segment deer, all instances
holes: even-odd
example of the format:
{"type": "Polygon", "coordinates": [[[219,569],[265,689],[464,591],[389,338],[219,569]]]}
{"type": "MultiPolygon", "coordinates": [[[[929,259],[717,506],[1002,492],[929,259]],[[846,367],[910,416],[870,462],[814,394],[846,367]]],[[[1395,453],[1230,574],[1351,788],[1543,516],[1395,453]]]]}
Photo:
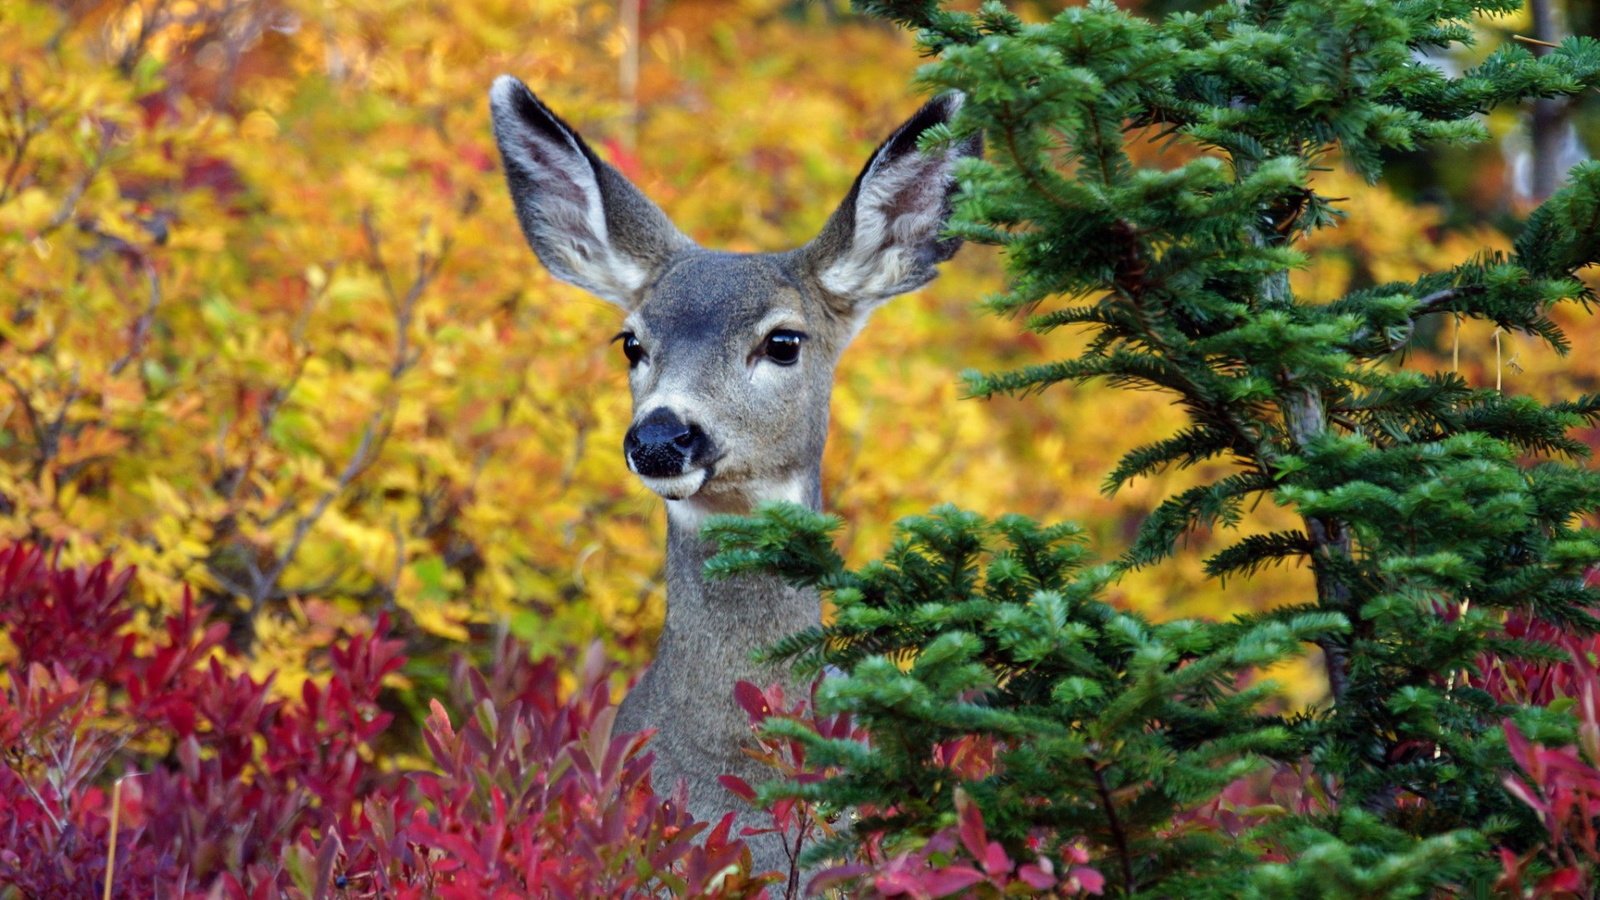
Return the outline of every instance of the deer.
{"type": "MultiPolygon", "coordinates": [[[[764,503],[783,501],[821,509],[821,474],[834,372],[841,355],[877,306],[928,283],[962,243],[947,233],[958,161],[982,153],[979,136],[918,148],[928,129],[950,122],[963,102],[956,91],[933,98],[877,147],[841,203],[809,244],[783,252],[733,253],[701,248],[516,77],[503,74],[489,91],[492,123],[517,221],[536,257],[552,275],[620,308],[625,317],[616,339],[626,359],[634,413],[621,446],[626,467],[666,505],[666,610],[653,661],[621,702],[613,727],[618,735],[650,730],[656,787],[679,785],[696,820],[716,822],[732,811],[737,826],[755,822],[752,811],[717,780],[727,773],[758,783],[765,771],[742,751],[752,737],[748,718],[732,698],[736,681],[786,684],[785,674],[753,662],[755,652],[785,636],[821,624],[820,596],[771,576],[749,575],[709,580],[703,570],[714,549],[699,534],[711,514],[748,514],[764,503]]],[[[797,879],[793,850],[776,834],[750,838],[753,872],[780,870],[797,879]]]]}

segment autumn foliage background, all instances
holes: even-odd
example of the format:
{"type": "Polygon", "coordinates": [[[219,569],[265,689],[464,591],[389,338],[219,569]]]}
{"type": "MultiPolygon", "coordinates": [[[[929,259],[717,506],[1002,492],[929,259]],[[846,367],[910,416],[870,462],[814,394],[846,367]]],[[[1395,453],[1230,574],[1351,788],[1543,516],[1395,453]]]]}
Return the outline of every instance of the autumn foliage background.
{"type": "MultiPolygon", "coordinates": [[[[0,541],[44,545],[62,566],[133,565],[131,630],[144,650],[160,646],[160,617],[184,614],[187,590],[231,629],[204,646],[221,679],[247,676],[278,701],[300,703],[351,667],[328,650],[339,634],[370,634],[381,615],[406,663],[368,670],[371,712],[423,723],[430,698],[447,694],[458,654],[489,665],[508,634],[547,659],[571,663],[593,641],[618,665],[613,688],[644,663],[662,615],[662,507],[626,473],[618,451],[630,413],[613,309],[546,275],[517,233],[488,129],[486,88],[501,72],[521,76],[703,244],[737,250],[781,249],[808,240],[843,195],[874,142],[918,104],[909,83],[918,61],[910,35],[827,4],[658,0],[635,10],[584,0],[311,3],[304,0],[154,0],[120,3],[20,1],[0,16],[0,397],[0,541]]],[[[1178,472],[1105,497],[1100,481],[1123,451],[1169,432],[1179,419],[1162,398],[1092,387],[1027,400],[963,401],[958,372],[1005,369],[1066,352],[976,308],[1000,283],[1000,261],[986,248],[967,248],[932,287],[883,308],[844,359],[835,394],[823,503],[849,521],[845,548],[860,558],[881,550],[893,520],[949,500],[989,516],[1007,512],[1084,521],[1100,554],[1115,557],[1154,502],[1197,473],[1178,472]]],[[[1363,208],[1357,224],[1320,235],[1319,263],[1295,276],[1299,293],[1332,298],[1359,284],[1410,279],[1507,242],[1491,223],[1518,208],[1506,155],[1496,146],[1421,163],[1425,192],[1369,186],[1334,164],[1321,189],[1363,208]]],[[[1566,360],[1515,337],[1470,328],[1427,337],[1470,381],[1548,398],[1600,383],[1592,320],[1563,319],[1579,350],[1566,360]]],[[[1116,596],[1150,614],[1222,616],[1306,593],[1309,572],[1277,569],[1222,588],[1202,578],[1199,555],[1124,579],[1116,596]]],[[[414,761],[424,752],[416,726],[357,754],[377,769],[414,761]]],[[[584,672],[554,663],[540,678],[552,693],[606,686],[598,662],[584,672]]],[[[1322,693],[1310,666],[1292,678],[1300,701],[1322,693]]],[[[1285,510],[1259,509],[1247,528],[1270,529],[1285,510]]],[[[0,635],[0,667],[19,664],[21,650],[0,635]]],[[[1508,111],[1490,125],[1508,136],[1518,120],[1508,111]]]]}

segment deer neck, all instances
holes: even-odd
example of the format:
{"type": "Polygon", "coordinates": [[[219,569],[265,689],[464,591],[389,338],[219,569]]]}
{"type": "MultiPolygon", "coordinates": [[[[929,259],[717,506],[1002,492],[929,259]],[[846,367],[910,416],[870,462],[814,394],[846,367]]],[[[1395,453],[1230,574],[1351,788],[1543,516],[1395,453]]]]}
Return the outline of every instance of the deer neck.
{"type": "MultiPolygon", "coordinates": [[[[727,692],[732,680],[743,679],[765,684],[776,674],[750,661],[751,654],[784,636],[820,624],[820,600],[816,590],[792,587],[774,575],[745,574],[719,579],[707,579],[704,565],[717,549],[698,534],[706,516],[679,508],[669,510],[666,565],[667,585],[666,621],[657,648],[657,663],[685,663],[684,670],[701,673],[721,692],[727,692]]],[[[792,499],[815,510],[820,508],[820,471],[813,471],[799,483],[792,499]]]]}

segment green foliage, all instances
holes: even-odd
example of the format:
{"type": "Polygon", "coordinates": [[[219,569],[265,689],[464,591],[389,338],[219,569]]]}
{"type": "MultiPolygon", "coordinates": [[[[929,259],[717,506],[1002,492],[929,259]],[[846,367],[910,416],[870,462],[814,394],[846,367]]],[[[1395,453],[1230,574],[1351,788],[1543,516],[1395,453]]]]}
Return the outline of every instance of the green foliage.
{"type": "Polygon", "coordinates": [[[1263,831],[1282,831],[1282,846],[1293,856],[1292,861],[1263,863],[1244,872],[1239,884],[1226,887],[1224,895],[1248,898],[1304,898],[1308,900],[1363,900],[1376,897],[1393,898],[1424,897],[1438,884],[1469,879],[1482,870],[1481,863],[1474,867],[1471,853],[1484,850],[1482,837],[1467,829],[1418,840],[1399,829],[1385,826],[1373,815],[1355,809],[1318,826],[1297,818],[1263,831]]]}
{"type": "Polygon", "coordinates": [[[1172,824],[1262,754],[1311,763],[1331,802],[1247,833],[1288,860],[1245,865],[1239,882],[1259,896],[1406,896],[1485,877],[1490,842],[1525,848],[1541,836],[1533,816],[1500,783],[1509,761],[1498,721],[1524,713],[1457,677],[1492,650],[1505,659],[1544,657],[1549,648],[1501,634],[1508,611],[1588,632],[1600,599],[1583,574],[1600,559],[1600,536],[1580,523],[1600,508],[1600,476],[1564,460],[1588,454],[1571,431],[1600,419],[1600,398],[1545,403],[1472,386],[1456,373],[1406,371],[1397,365],[1421,323],[1437,315],[1480,320],[1569,349],[1551,308],[1595,301],[1577,271],[1600,261],[1600,164],[1577,166],[1566,187],[1530,216],[1511,252],[1484,252],[1445,271],[1309,303],[1289,287],[1309,235],[1361,212],[1319,192],[1314,172],[1335,157],[1373,181],[1392,153],[1484,138],[1477,114],[1511,100],[1579,94],[1600,83],[1600,41],[1573,37],[1540,57],[1509,44],[1457,77],[1417,53],[1473,41],[1472,16],[1518,8],[1516,2],[1315,0],[1233,3],[1147,21],[1101,0],[1033,25],[993,2],[970,14],[922,2],[868,2],[862,7],[915,28],[933,56],[921,79],[970,98],[945,140],[983,131],[991,157],[965,166],[952,232],[1005,248],[1012,285],[987,305],[1040,334],[1071,325],[1089,336],[1076,357],[966,379],[972,395],[1036,394],[1062,382],[1101,382],[1167,393],[1189,418],[1182,431],[1129,452],[1106,480],[1107,491],[1164,469],[1220,460],[1215,476],[1161,501],[1113,569],[1086,569],[1072,531],[1006,518],[992,524],[950,510],[909,522],[884,560],[849,573],[817,541],[826,523],[782,511],[745,526],[720,523],[727,567],[777,566],[832,593],[839,615],[829,627],[782,643],[774,652],[844,671],[818,695],[824,709],[855,711],[873,734],[872,748],[817,743],[842,776],[803,791],[810,798],[874,809],[861,830],[926,833],[948,817],[954,777],[936,762],[939,742],[977,734],[998,742],[997,770],[969,788],[997,833],[1014,842],[1040,827],[1062,841],[1087,836],[1111,885],[1124,892],[1219,891],[1202,877],[1241,847],[1172,824]],[[1238,526],[1263,499],[1294,512],[1301,528],[1245,536],[1205,562],[1212,577],[1240,576],[1283,561],[1310,565],[1317,589],[1274,612],[1229,623],[1146,623],[1094,599],[1107,577],[1168,560],[1191,535],[1238,526]],[[1322,648],[1330,702],[1278,724],[1259,713],[1263,689],[1232,684],[1245,669],[1279,662],[1310,640],[1322,648]],[[1165,144],[1153,164],[1141,146],[1147,140],[1165,144]]]}
{"type": "MultiPolygon", "coordinates": [[[[1068,525],[1045,527],[1018,515],[989,520],[946,506],[927,516],[903,520],[887,557],[853,571],[823,552],[802,565],[800,577],[822,587],[837,608],[828,628],[788,638],[769,652],[812,671],[830,665],[845,673],[822,682],[816,701],[822,709],[849,713],[874,736],[870,747],[847,739],[825,739],[791,721],[772,726],[780,735],[805,741],[812,765],[839,766],[844,774],[824,784],[767,787],[768,797],[790,794],[863,813],[856,829],[913,841],[952,824],[953,790],[960,785],[983,806],[991,836],[1020,853],[1039,824],[1047,821],[1062,841],[1085,838],[1104,871],[1125,888],[1236,859],[1214,833],[1169,834],[1172,819],[1256,768],[1262,756],[1294,755],[1299,742],[1288,726],[1262,709],[1277,688],[1267,681],[1244,684],[1252,667],[1280,659],[1298,645],[1344,628],[1340,617],[1316,611],[1245,624],[1181,620],[1158,624],[1115,608],[1099,597],[1114,570],[1090,565],[1080,530],[1068,525]],[[952,759],[961,738],[976,734],[997,742],[996,767],[965,785],[952,759]]],[[[825,547],[838,521],[794,506],[779,506],[750,519],[717,519],[706,529],[725,549],[712,566],[724,574],[767,564],[793,547],[825,547]]]]}

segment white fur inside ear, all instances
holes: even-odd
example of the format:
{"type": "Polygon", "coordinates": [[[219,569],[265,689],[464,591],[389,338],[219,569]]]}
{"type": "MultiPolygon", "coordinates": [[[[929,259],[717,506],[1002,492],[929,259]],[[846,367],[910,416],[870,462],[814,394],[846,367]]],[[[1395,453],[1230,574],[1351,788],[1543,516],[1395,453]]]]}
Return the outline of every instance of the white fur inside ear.
{"type": "Polygon", "coordinates": [[[848,249],[818,274],[819,282],[831,293],[864,301],[860,310],[863,321],[866,312],[888,298],[920,286],[932,277],[932,269],[925,259],[926,248],[937,241],[944,222],[946,198],[949,190],[955,154],[947,150],[930,154],[908,153],[894,160],[876,159],[862,180],[854,208],[854,230],[848,249]]]}
{"type": "Polygon", "coordinates": [[[503,77],[495,81],[490,95],[497,125],[503,131],[501,143],[508,165],[515,166],[535,184],[537,195],[526,199],[533,207],[532,237],[541,258],[555,275],[625,307],[648,279],[648,272],[632,258],[618,252],[610,240],[602,196],[595,171],[572,135],[562,132],[559,139],[525,122],[518,113],[514,93],[525,90],[515,79],[503,77]]]}

